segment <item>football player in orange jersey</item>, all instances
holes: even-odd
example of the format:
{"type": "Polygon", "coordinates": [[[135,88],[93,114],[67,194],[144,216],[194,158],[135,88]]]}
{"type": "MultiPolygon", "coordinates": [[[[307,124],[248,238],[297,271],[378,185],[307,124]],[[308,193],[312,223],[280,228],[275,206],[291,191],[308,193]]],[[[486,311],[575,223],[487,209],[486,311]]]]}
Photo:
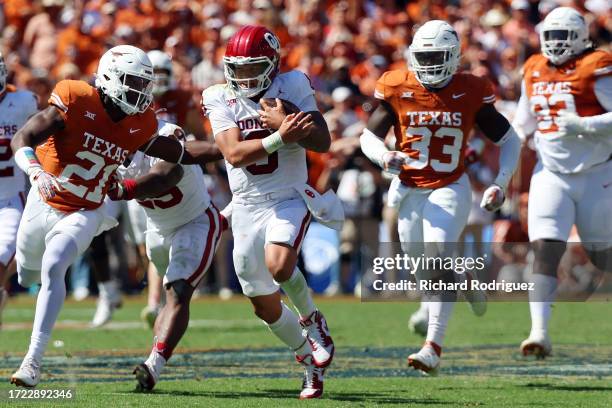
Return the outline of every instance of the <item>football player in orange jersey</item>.
{"type": "Polygon", "coordinates": [[[588,39],[588,28],[583,16],[571,7],[559,7],[549,13],[540,27],[541,53],[529,58],[524,64],[522,93],[513,124],[521,137],[533,133],[539,161],[534,170],[530,185],[528,214],[529,236],[535,255],[532,281],[536,289],[529,294],[532,325],[530,335],[520,346],[522,354],[543,358],[551,353],[552,348],[548,333],[548,323],[557,286],[557,271],[571,228],[575,223],[583,245],[595,266],[604,271],[612,271],[612,54],[602,50],[595,50],[588,39]]]}
{"type": "MultiPolygon", "coordinates": [[[[466,224],[472,199],[468,177],[464,171],[464,160],[468,136],[476,124],[488,138],[500,146],[500,170],[494,182],[484,193],[481,206],[490,211],[498,210],[504,201],[504,193],[517,164],[521,143],[510,124],[494,107],[495,95],[491,84],[488,80],[464,73],[456,73],[460,58],[460,43],[456,32],[446,21],[434,20],[426,23],[417,30],[409,50],[411,70],[398,70],[385,72],[376,84],[375,96],[381,102],[370,118],[361,138],[361,147],[366,156],[389,173],[395,174],[388,193],[388,205],[399,209],[398,229],[403,251],[413,256],[452,256],[453,248],[466,224]],[[392,126],[396,137],[395,150],[388,150],[383,141],[392,126]]],[[[425,345],[420,351],[409,356],[408,365],[434,375],[439,367],[443,337],[456,297],[456,292],[449,290],[439,292],[427,291],[429,302],[429,321],[425,345]]],[[[435,271],[436,277],[417,272],[418,279],[428,278],[434,281],[453,282],[466,277],[447,271],[435,271]]],[[[484,313],[484,297],[472,292],[475,302],[473,307],[484,313]]]]}
{"type": "Polygon", "coordinates": [[[57,84],[49,100],[50,106],[32,117],[17,133],[11,143],[17,165],[28,175],[33,186],[30,192],[18,232],[16,257],[19,281],[25,287],[41,281],[30,346],[22,364],[10,381],[19,386],[34,387],[40,380],[40,367],[43,354],[66,294],[64,279],[67,268],[90,244],[94,236],[116,225],[116,220],[105,213],[103,202],[117,168],[133,152],[141,150],[170,162],[189,164],[216,160],[222,157],[215,146],[206,142],[193,142],[185,145],[166,137],[155,137],[157,130],[157,120],[151,108],[153,71],[151,62],[143,51],[133,46],[121,45],[108,50],[99,61],[95,88],[82,81],[62,81],[57,84]]]}

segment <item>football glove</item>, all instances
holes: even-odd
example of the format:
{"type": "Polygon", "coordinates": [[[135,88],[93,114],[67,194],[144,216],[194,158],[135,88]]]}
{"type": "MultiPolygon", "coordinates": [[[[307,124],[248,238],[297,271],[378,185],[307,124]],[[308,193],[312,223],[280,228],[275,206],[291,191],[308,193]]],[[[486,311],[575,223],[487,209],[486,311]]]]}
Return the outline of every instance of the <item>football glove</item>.
{"type": "Polygon", "coordinates": [[[32,186],[36,186],[38,190],[40,195],[44,201],[47,201],[54,197],[58,191],[62,189],[58,181],[54,175],[45,171],[39,166],[31,166],[28,170],[28,174],[30,182],[32,186]]]}
{"type": "Polygon", "coordinates": [[[575,136],[584,135],[590,133],[591,131],[586,122],[583,118],[573,113],[565,111],[560,111],[557,118],[555,122],[559,129],[559,133],[563,136],[575,136]]]}
{"type": "Polygon", "coordinates": [[[398,151],[387,151],[382,156],[382,162],[384,167],[384,171],[393,175],[398,175],[401,171],[406,159],[410,156],[402,152],[398,151]]]}
{"type": "Polygon", "coordinates": [[[499,186],[495,184],[492,184],[484,191],[482,200],[480,204],[480,207],[487,210],[492,212],[498,210],[503,204],[505,199],[505,195],[503,189],[499,186]]]}

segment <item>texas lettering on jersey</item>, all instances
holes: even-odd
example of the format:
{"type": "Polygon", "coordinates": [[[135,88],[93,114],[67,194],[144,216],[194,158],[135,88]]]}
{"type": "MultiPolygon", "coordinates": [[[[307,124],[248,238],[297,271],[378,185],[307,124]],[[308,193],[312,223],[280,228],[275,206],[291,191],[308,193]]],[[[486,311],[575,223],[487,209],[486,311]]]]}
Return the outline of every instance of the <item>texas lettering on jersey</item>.
{"type": "Polygon", "coordinates": [[[492,86],[488,80],[467,74],[456,74],[447,86],[437,91],[429,91],[419,83],[411,71],[403,70],[387,71],[378,81],[375,92],[375,97],[384,100],[390,104],[396,113],[399,122],[394,129],[396,137],[396,149],[405,153],[409,156],[399,176],[403,183],[411,187],[438,188],[447,185],[458,179],[464,172],[464,158],[468,137],[474,125],[476,114],[485,103],[494,103],[495,97],[492,86]]]}
{"type": "MultiPolygon", "coordinates": [[[[550,64],[546,58],[540,54],[534,55],[527,60],[523,69],[525,84],[525,91],[529,97],[530,107],[537,120],[537,128],[540,133],[553,135],[559,130],[555,120],[563,110],[581,116],[591,116],[606,113],[597,100],[593,90],[594,84],[598,76],[598,69],[612,65],[610,54],[603,51],[592,51],[559,67],[550,64]]],[[[600,71],[604,74],[612,72],[600,71]]]]}
{"type": "Polygon", "coordinates": [[[598,79],[612,74],[612,54],[604,51],[588,51],[560,66],[554,66],[541,54],[530,57],[523,66],[524,93],[528,101],[528,108],[535,121],[527,131],[535,131],[534,137],[539,156],[544,166],[551,171],[563,173],[573,173],[582,171],[608,160],[611,153],[610,144],[604,139],[587,135],[580,138],[574,137],[567,137],[559,132],[558,119],[562,112],[584,116],[595,116],[606,112],[599,102],[595,93],[595,84],[598,79]]]}
{"type": "Polygon", "coordinates": [[[82,209],[95,209],[101,205],[110,185],[109,180],[119,166],[127,156],[135,151],[157,132],[157,119],[151,109],[140,115],[128,116],[119,122],[113,122],[106,112],[96,89],[85,82],[66,80],[58,83],[49,99],[49,103],[57,108],[64,120],[65,128],[51,136],[45,143],[36,149],[37,156],[46,171],[56,176],[62,188],[47,204],[61,211],[70,212],[82,209]]]}

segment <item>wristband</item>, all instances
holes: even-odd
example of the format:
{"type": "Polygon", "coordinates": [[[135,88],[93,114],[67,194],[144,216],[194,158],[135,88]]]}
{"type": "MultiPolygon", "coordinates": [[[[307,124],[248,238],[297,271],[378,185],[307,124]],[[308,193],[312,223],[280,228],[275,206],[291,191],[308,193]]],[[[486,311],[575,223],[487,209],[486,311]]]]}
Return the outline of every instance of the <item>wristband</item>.
{"type": "Polygon", "coordinates": [[[282,147],[284,143],[280,134],[278,131],[277,131],[262,139],[262,144],[265,150],[270,154],[276,151],[282,147]]]}
{"type": "Polygon", "coordinates": [[[41,167],[40,163],[37,158],[33,149],[29,146],[25,146],[17,150],[14,156],[15,161],[19,168],[23,170],[27,175],[31,167],[41,167]]]}
{"type": "Polygon", "coordinates": [[[131,200],[135,198],[136,189],[137,183],[135,179],[125,179],[122,181],[122,185],[124,190],[123,199],[126,200],[131,200]]]}

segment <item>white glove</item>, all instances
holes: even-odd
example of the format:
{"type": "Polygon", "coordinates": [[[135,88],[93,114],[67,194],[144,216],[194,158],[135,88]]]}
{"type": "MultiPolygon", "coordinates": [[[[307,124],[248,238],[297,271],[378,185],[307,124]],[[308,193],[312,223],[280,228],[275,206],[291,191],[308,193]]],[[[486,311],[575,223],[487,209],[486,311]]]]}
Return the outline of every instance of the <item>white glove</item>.
{"type": "Polygon", "coordinates": [[[480,204],[480,207],[487,210],[492,212],[498,210],[502,205],[505,199],[505,195],[503,189],[499,186],[495,184],[492,184],[484,191],[482,200],[480,204]]]}
{"type": "Polygon", "coordinates": [[[382,155],[383,169],[386,172],[394,175],[398,175],[401,171],[406,159],[410,156],[402,152],[398,151],[387,151],[382,155]]]}
{"type": "Polygon", "coordinates": [[[31,166],[28,170],[29,179],[31,184],[37,187],[40,195],[44,201],[47,201],[55,196],[57,192],[62,189],[57,180],[55,176],[45,171],[39,166],[31,166]]]}
{"type": "Polygon", "coordinates": [[[581,117],[573,113],[567,111],[561,110],[558,115],[555,122],[559,129],[559,133],[563,136],[577,136],[586,134],[591,131],[587,125],[586,121],[581,117]]]}

